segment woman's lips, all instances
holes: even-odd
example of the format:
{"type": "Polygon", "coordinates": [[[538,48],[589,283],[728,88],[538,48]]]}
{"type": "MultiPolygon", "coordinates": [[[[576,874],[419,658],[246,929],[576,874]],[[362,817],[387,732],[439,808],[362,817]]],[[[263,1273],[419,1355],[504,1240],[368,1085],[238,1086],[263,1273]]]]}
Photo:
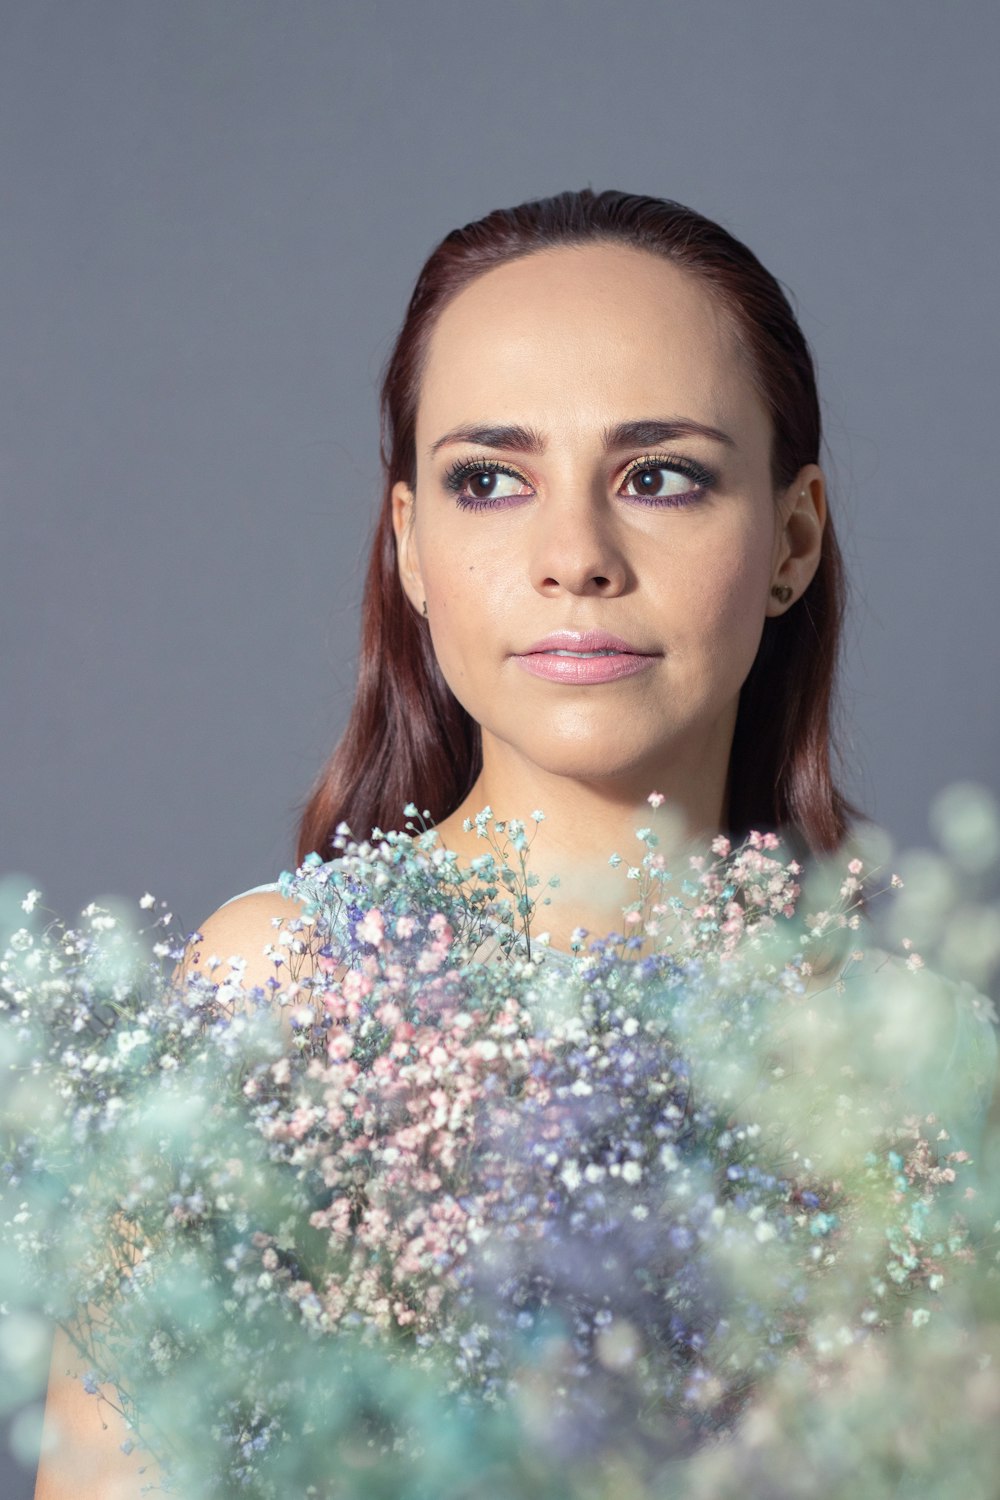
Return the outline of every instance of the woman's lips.
{"type": "Polygon", "coordinates": [[[522,668],[533,675],[554,681],[570,684],[595,684],[613,681],[642,672],[656,660],[659,653],[644,652],[618,637],[602,632],[556,632],[535,643],[524,652],[515,654],[514,659],[522,668]]]}

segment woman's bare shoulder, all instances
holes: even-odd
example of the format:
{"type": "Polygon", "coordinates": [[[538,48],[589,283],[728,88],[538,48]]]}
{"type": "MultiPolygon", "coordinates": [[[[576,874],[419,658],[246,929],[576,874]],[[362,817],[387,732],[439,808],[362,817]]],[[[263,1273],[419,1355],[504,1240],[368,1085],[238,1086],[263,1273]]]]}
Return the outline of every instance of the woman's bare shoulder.
{"type": "Polygon", "coordinates": [[[276,958],[288,955],[287,941],[296,937],[296,924],[304,917],[301,903],[282,894],[275,883],[252,889],[226,901],[201,923],[188,940],[183,957],[175,971],[174,979],[185,982],[196,974],[204,975],[216,983],[223,982],[237,969],[243,989],[265,987],[274,977],[283,983],[289,972],[284,964],[276,965],[276,958]]]}

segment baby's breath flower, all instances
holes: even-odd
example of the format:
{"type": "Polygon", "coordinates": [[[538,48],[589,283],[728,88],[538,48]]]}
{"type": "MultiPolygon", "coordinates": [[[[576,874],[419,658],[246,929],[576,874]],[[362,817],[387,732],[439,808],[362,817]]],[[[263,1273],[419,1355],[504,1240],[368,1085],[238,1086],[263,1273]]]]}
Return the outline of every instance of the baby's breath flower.
{"type": "MultiPolygon", "coordinates": [[[[598,1453],[639,1452],[627,1413],[656,1407],[664,1431],[697,1439],[733,1418],[733,1392],[750,1393],[789,1349],[811,1374],[895,1321],[927,1322],[921,1298],[942,1297],[969,1242],[957,1222],[936,1216],[942,1191],[974,1204],[963,1175],[971,1156],[932,1113],[907,1115],[885,1149],[874,1122],[894,1118],[877,1045],[841,1037],[838,988],[866,959],[855,938],[861,862],[817,885],[819,914],[798,914],[800,866],[783,860],[775,835],[758,833],[734,850],[722,835],[671,885],[651,827],[636,829],[646,848],[617,932],[594,941],[578,926],[561,954],[539,932],[526,824],[485,810],[465,823],[491,845],[467,870],[436,839],[376,828],[360,843],[340,824],[332,862],[312,857],[279,884],[304,910],[264,951],[275,972],[267,990],[243,991],[247,957],[211,958],[185,988],[157,999],[95,976],[127,935],[96,905],[66,945],[20,930],[0,963],[0,1047],[14,1058],[23,1118],[0,1178],[0,1220],[29,1264],[51,1266],[44,1240],[59,1223],[32,1173],[49,1151],[84,1244],[108,1249],[59,1268],[57,1294],[82,1307],[103,1299],[111,1343],[86,1351],[101,1382],[139,1331],[143,1364],[171,1376],[187,1362],[241,1375],[238,1413],[205,1380],[197,1395],[197,1429],[218,1434],[219,1493],[257,1486],[295,1413],[296,1374],[336,1335],[339,1360],[355,1335],[427,1385],[432,1367],[446,1370],[449,1400],[501,1409],[524,1377],[523,1342],[565,1324],[574,1342],[570,1359],[532,1365],[543,1408],[557,1427],[578,1398],[598,1453]],[[122,1286],[122,1214],[143,1250],[122,1286]],[[156,1315],[158,1286],[183,1289],[183,1339],[171,1303],[156,1315]],[[858,1245],[876,1246],[876,1261],[852,1262],[856,1227],[858,1245]],[[827,944],[841,966],[830,982],[827,944]]],[[[964,1026],[986,1024],[986,1004],[962,994],[954,1002],[964,1026]]],[[[914,1025],[896,1014],[894,1072],[914,1025]]],[[[131,1412],[169,1420],[139,1394],[131,1412]]],[[[316,1439],[318,1493],[330,1454],[316,1439]]]]}

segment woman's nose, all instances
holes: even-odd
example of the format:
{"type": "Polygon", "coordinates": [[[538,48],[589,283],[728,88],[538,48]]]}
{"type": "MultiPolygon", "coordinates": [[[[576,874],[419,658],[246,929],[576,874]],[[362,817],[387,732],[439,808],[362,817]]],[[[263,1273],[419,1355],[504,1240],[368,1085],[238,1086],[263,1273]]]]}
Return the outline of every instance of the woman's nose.
{"type": "Polygon", "coordinates": [[[578,491],[577,499],[548,496],[536,510],[531,562],[532,584],[538,592],[548,595],[563,591],[573,594],[618,595],[628,589],[630,570],[614,525],[614,517],[604,513],[608,500],[581,496],[578,491]]]}

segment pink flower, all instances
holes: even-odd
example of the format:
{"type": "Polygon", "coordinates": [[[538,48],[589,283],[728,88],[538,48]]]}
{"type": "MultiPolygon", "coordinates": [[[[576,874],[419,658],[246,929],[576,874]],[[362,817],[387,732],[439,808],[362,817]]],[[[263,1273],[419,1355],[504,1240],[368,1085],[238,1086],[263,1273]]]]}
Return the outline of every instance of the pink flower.
{"type": "Polygon", "coordinates": [[[377,947],[381,946],[385,931],[385,923],[381,912],[376,908],[371,908],[357,924],[355,929],[357,937],[362,941],[377,947]]]}
{"type": "Polygon", "coordinates": [[[447,958],[447,950],[438,944],[433,944],[421,952],[416,961],[416,969],[419,974],[430,974],[440,968],[447,958]]]}
{"type": "Polygon", "coordinates": [[[356,1004],[368,996],[372,991],[373,983],[370,977],[355,969],[350,969],[342,981],[342,991],[346,1001],[356,1004]]]}
{"type": "Polygon", "coordinates": [[[341,1033],[330,1038],[327,1047],[327,1054],[330,1062],[340,1062],[345,1061],[350,1057],[354,1047],[354,1037],[349,1033],[341,1033]]]}

